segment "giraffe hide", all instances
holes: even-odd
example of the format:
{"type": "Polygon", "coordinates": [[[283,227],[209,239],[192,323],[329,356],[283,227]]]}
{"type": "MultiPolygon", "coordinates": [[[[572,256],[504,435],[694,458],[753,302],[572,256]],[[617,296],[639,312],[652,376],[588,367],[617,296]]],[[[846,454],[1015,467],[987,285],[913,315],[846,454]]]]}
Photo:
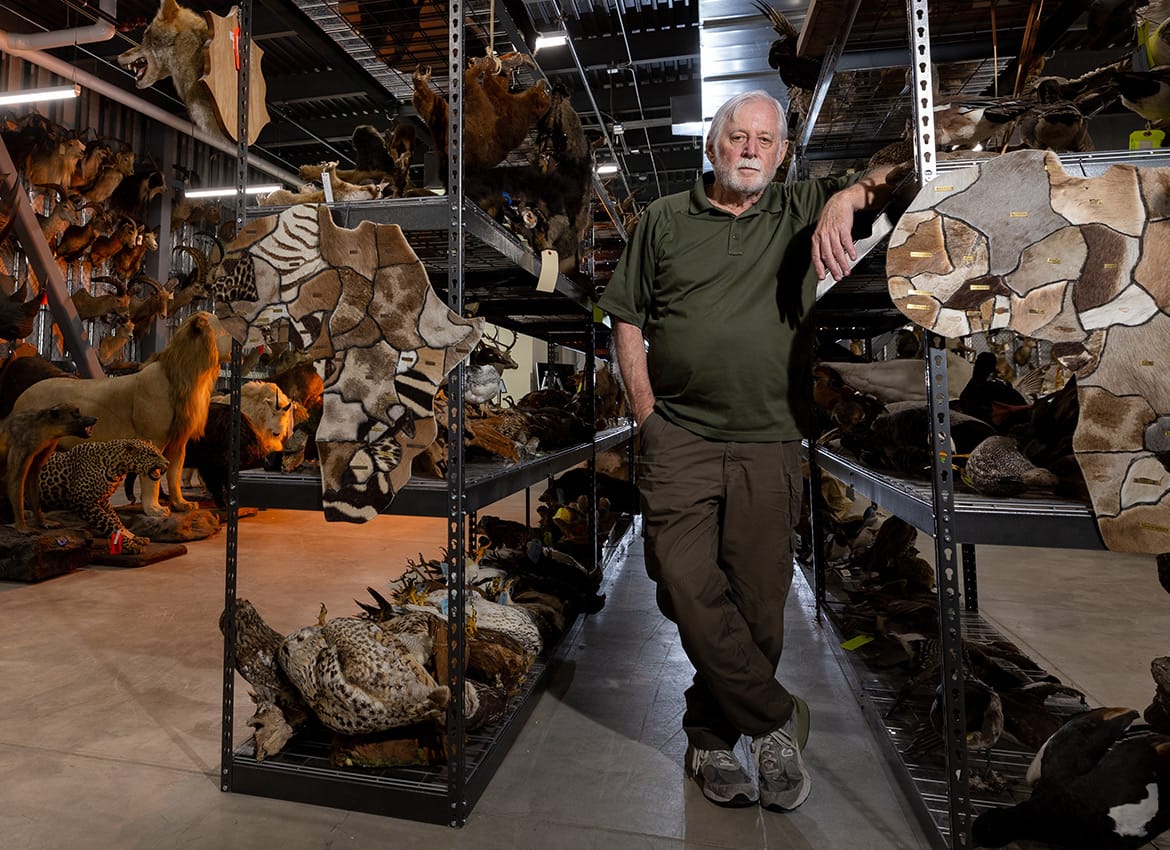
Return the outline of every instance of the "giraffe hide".
{"type": "Polygon", "coordinates": [[[316,435],[320,455],[325,518],[363,523],[385,509],[410,476],[411,461],[434,440],[437,428],[432,411],[433,398],[444,377],[470,353],[482,335],[482,320],[457,316],[433,291],[423,266],[397,226],[363,222],[351,230],[336,225],[325,205],[297,205],[271,216],[249,222],[229,248],[213,285],[217,315],[236,339],[245,344],[263,342],[263,328],[285,322],[312,358],[332,361],[325,384],[322,420],[316,435]]]}
{"type": "Polygon", "coordinates": [[[1170,405],[1170,277],[1164,272],[1170,263],[1170,169],[1115,165],[1097,177],[1083,178],[1067,174],[1052,152],[1028,150],[999,156],[962,170],[943,174],[922,189],[892,234],[886,263],[891,297],[908,318],[938,333],[954,337],[1003,327],[1053,342],[1062,361],[1076,370],[1080,414],[1072,446],[1085,477],[1101,536],[1112,551],[1170,553],[1170,405]]]}

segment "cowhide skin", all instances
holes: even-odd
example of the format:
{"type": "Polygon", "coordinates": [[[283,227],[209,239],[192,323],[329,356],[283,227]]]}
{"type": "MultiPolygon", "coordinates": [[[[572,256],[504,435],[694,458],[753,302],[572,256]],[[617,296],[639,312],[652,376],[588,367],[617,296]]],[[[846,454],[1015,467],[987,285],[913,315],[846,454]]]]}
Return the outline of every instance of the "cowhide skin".
{"type": "Polygon", "coordinates": [[[1030,150],[1001,155],[964,170],[942,174],[921,190],[891,235],[887,261],[888,287],[896,305],[914,322],[949,337],[1002,327],[1054,342],[1054,354],[1077,373],[1080,414],[1073,447],[1087,483],[1101,535],[1111,550],[1158,554],[1170,551],[1170,296],[1170,169],[1116,165],[1092,179],[1068,175],[1052,152],[1030,150]]]}
{"type": "Polygon", "coordinates": [[[437,430],[432,411],[433,399],[444,377],[471,352],[481,337],[482,319],[465,319],[449,309],[432,288],[423,266],[397,226],[364,222],[352,230],[335,225],[325,205],[294,205],[278,214],[251,221],[229,247],[213,282],[217,316],[240,343],[261,343],[263,327],[287,321],[314,359],[332,361],[325,383],[323,415],[316,436],[320,455],[325,518],[364,523],[386,507],[409,478],[413,458],[434,441],[437,430]]]}

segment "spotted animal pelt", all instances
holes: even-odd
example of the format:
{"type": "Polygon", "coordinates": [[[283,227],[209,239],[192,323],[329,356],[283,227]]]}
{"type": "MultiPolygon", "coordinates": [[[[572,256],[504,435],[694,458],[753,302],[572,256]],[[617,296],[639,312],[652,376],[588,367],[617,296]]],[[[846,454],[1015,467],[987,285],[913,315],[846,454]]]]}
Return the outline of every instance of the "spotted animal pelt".
{"type": "Polygon", "coordinates": [[[325,387],[322,420],[316,436],[320,457],[326,519],[364,522],[386,508],[410,476],[411,461],[434,440],[437,431],[432,412],[433,397],[444,377],[473,349],[481,337],[482,320],[464,319],[447,308],[431,287],[423,267],[398,226],[364,222],[352,230],[336,226],[326,206],[299,205],[248,224],[228,249],[213,286],[219,318],[241,343],[262,343],[264,327],[285,322],[312,358],[332,361],[325,387]]]}
{"type": "Polygon", "coordinates": [[[344,735],[369,734],[444,716],[450,692],[447,687],[438,685],[433,678],[417,661],[410,647],[397,637],[369,620],[354,618],[336,618],[321,625],[303,628],[287,636],[278,650],[278,663],[325,726],[344,735]]]}
{"type": "Polygon", "coordinates": [[[1072,446],[1088,486],[1098,527],[1108,549],[1157,554],[1170,552],[1170,374],[1165,354],[1170,347],[1170,285],[1166,270],[1170,254],[1170,169],[1116,164],[1098,176],[1083,178],[1066,173],[1052,152],[1019,151],[944,175],[920,191],[890,238],[887,265],[891,298],[910,319],[946,337],[1002,328],[1053,342],[1053,355],[1076,373],[1079,410],[1072,446]]]}
{"type": "Polygon", "coordinates": [[[135,439],[118,439],[95,442],[82,442],[67,451],[52,454],[40,470],[41,502],[45,509],[71,510],[82,518],[88,526],[107,536],[119,531],[123,534],[123,552],[138,553],[151,539],[131,534],[110,504],[111,497],[130,472],[156,482],[167,469],[168,461],[150,441],[135,439]]]}

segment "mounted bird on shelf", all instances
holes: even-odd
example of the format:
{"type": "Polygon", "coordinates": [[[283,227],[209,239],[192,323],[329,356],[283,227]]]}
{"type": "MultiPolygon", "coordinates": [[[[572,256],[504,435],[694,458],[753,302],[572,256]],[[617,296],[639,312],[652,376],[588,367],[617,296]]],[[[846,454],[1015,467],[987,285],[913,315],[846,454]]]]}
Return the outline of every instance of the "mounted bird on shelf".
{"type": "MultiPolygon", "coordinates": [[[[238,9],[234,7],[226,18],[207,11],[201,14],[180,5],[174,0],[162,0],[158,13],[143,33],[142,44],[118,55],[118,64],[134,73],[137,89],[147,88],[159,80],[171,77],[193,123],[207,133],[236,140],[238,129],[238,93],[237,49],[233,41],[233,32],[238,31],[238,9]]],[[[248,143],[253,144],[269,119],[265,104],[266,88],[261,68],[263,52],[254,42],[250,42],[248,143]]]]}

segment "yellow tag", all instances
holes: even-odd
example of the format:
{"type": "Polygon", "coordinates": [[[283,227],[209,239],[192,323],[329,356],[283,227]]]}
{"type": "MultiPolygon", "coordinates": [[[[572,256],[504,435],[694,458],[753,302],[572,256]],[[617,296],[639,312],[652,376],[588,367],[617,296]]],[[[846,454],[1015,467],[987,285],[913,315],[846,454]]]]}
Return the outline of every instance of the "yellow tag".
{"type": "Polygon", "coordinates": [[[962,262],[974,262],[975,258],[974,255],[962,255],[962,262]]]}
{"type": "Polygon", "coordinates": [[[1046,312],[1042,309],[1031,308],[1028,312],[1032,314],[1042,315],[1046,312]]]}
{"type": "Polygon", "coordinates": [[[964,314],[970,318],[980,318],[983,314],[978,310],[966,310],[964,314]]]}
{"type": "Polygon", "coordinates": [[[853,651],[873,641],[875,637],[868,635],[861,634],[854,637],[840,644],[841,648],[849,651],[853,651]]]}
{"type": "Polygon", "coordinates": [[[1115,263],[1105,263],[1103,268],[1107,270],[1117,269],[1119,264],[1115,263]]]}
{"type": "Polygon", "coordinates": [[[954,187],[952,186],[938,186],[934,188],[934,192],[946,192],[953,191],[954,187]]]}
{"type": "Polygon", "coordinates": [[[905,309],[914,310],[927,310],[931,309],[929,305],[907,304],[909,305],[905,305],[905,309]]]}
{"type": "Polygon", "coordinates": [[[1101,200],[1096,198],[1091,198],[1087,201],[1091,205],[1099,205],[1101,204],[1101,200]]]}
{"type": "Polygon", "coordinates": [[[987,284],[969,284],[969,289],[972,291],[989,291],[991,287],[987,284]]]}
{"type": "Polygon", "coordinates": [[[1009,211],[1009,217],[1016,218],[1023,218],[1028,216],[1028,211],[1009,211]]]}
{"type": "Polygon", "coordinates": [[[928,291],[916,289],[910,289],[907,294],[911,296],[929,296],[931,293],[928,291]]]}
{"type": "Polygon", "coordinates": [[[1141,363],[1142,366],[1152,366],[1154,365],[1154,361],[1150,360],[1142,360],[1141,363]]]}
{"type": "Polygon", "coordinates": [[[1061,259],[1057,258],[1050,257],[1046,259],[1048,264],[1061,264],[1061,259]]]}
{"type": "Polygon", "coordinates": [[[1146,522],[1141,522],[1139,526],[1145,529],[1152,530],[1164,533],[1170,533],[1170,528],[1146,522]]]}
{"type": "Polygon", "coordinates": [[[1136,477],[1133,479],[1134,483],[1149,485],[1156,485],[1160,484],[1160,481],[1144,477],[1136,477]]]}
{"type": "Polygon", "coordinates": [[[605,315],[604,311],[595,304],[592,309],[593,319],[594,323],[601,323],[604,321],[605,315]]]}
{"type": "Polygon", "coordinates": [[[554,519],[566,521],[572,519],[572,514],[566,507],[562,507],[555,512],[554,519]]]}
{"type": "Polygon", "coordinates": [[[923,251],[910,251],[910,258],[929,258],[933,257],[933,252],[923,251]]]}

